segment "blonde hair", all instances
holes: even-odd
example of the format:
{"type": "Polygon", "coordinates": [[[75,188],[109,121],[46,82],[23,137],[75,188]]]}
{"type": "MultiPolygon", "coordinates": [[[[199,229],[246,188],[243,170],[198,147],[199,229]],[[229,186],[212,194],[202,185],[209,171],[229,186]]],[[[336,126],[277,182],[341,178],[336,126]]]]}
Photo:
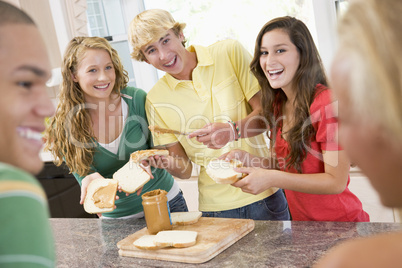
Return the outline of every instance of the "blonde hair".
{"type": "Polygon", "coordinates": [[[352,65],[350,76],[351,80],[350,89],[351,104],[359,116],[364,120],[369,120],[385,128],[387,132],[394,136],[398,141],[402,141],[402,24],[402,0],[358,0],[351,2],[348,10],[338,25],[339,43],[339,52],[349,58],[352,65]]]}
{"type": "MultiPolygon", "coordinates": [[[[131,54],[132,58],[138,61],[145,61],[146,59],[144,55],[141,50],[145,46],[150,43],[154,42],[158,40],[165,35],[168,30],[172,29],[174,33],[178,36],[182,32],[186,25],[185,23],[180,23],[175,21],[171,14],[167,11],[160,9],[151,9],[143,12],[137,15],[131,22],[129,28],[129,39],[131,44],[133,48],[133,52],[131,54]]],[[[185,46],[186,39],[181,43],[185,46]]]]}
{"type": "Polygon", "coordinates": [[[57,107],[55,116],[51,118],[45,133],[46,142],[45,149],[50,151],[54,157],[56,165],[61,165],[64,159],[71,172],[75,172],[81,176],[86,176],[91,170],[96,139],[94,137],[91,118],[87,110],[83,91],[78,82],[73,82],[73,75],[75,75],[78,67],[85,54],[88,49],[102,49],[108,52],[111,58],[116,74],[116,81],[112,92],[120,96],[120,90],[126,87],[128,82],[128,75],[123,66],[116,50],[114,50],[106,39],[97,37],[75,37],[69,43],[65,52],[62,67],[62,74],[63,80],[60,88],[59,99],[59,103],[57,107]]]}

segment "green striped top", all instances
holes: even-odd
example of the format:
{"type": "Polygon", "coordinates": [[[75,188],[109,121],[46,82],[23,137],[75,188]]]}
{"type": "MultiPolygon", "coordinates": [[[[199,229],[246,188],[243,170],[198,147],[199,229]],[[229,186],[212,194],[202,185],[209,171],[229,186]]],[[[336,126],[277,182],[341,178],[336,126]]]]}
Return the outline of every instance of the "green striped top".
{"type": "Polygon", "coordinates": [[[42,267],[55,267],[55,251],[52,230],[49,221],[49,211],[45,193],[39,182],[31,175],[21,170],[6,164],[0,162],[0,267],[27,267],[31,268],[42,267]]]}

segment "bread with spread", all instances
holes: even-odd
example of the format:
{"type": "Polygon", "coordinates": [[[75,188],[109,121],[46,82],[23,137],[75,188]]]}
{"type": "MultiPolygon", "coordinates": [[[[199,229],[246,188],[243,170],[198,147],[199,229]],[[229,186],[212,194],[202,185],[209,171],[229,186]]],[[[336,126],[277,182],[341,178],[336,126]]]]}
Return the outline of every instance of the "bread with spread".
{"type": "Polygon", "coordinates": [[[94,214],[101,213],[110,212],[114,210],[115,200],[118,184],[117,180],[111,179],[107,179],[99,178],[90,182],[88,186],[86,196],[83,203],[84,209],[87,213],[94,214]]]}
{"type": "Polygon", "coordinates": [[[84,210],[94,214],[114,211],[114,202],[118,186],[120,186],[121,190],[127,193],[132,194],[138,190],[150,180],[150,176],[140,165],[140,161],[152,156],[159,155],[168,155],[168,150],[156,150],[152,149],[150,150],[142,150],[134,152],[130,156],[130,160],[122,167],[113,174],[113,179],[103,179],[101,178],[93,180],[89,185],[87,189],[87,193],[84,202],[84,210]]]}
{"type": "Polygon", "coordinates": [[[211,160],[207,166],[206,171],[209,177],[210,176],[216,183],[221,184],[231,184],[237,181],[243,177],[243,174],[238,172],[234,171],[234,168],[238,168],[243,166],[242,162],[238,161],[240,160],[232,159],[231,161],[227,161],[219,159],[214,159],[216,160],[211,160]]]}
{"type": "Polygon", "coordinates": [[[160,156],[167,156],[169,155],[169,151],[168,150],[160,149],[151,149],[147,150],[140,150],[135,152],[131,154],[130,159],[130,161],[137,163],[150,157],[153,156],[159,155],[160,156]]]}

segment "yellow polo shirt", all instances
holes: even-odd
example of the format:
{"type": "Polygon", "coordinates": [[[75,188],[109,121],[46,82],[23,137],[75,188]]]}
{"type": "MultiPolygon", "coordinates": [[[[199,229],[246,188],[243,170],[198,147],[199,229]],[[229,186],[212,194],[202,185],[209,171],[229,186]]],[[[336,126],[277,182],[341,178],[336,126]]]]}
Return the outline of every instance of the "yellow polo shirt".
{"type": "MultiPolygon", "coordinates": [[[[189,132],[199,129],[209,123],[218,122],[237,121],[247,116],[252,110],[248,102],[260,89],[257,81],[250,71],[249,67],[251,56],[240,43],[234,40],[224,40],[207,47],[197,46],[188,47],[189,51],[196,52],[198,63],[192,74],[193,80],[178,80],[167,74],[159,80],[147,95],[146,108],[149,125],[156,125],[160,127],[189,132]]],[[[193,139],[189,139],[185,136],[178,136],[171,134],[153,135],[155,146],[180,142],[190,159],[201,167],[198,183],[199,193],[199,211],[222,211],[242,207],[265,198],[276,192],[277,188],[271,188],[258,195],[243,193],[240,188],[215,183],[206,173],[205,168],[210,161],[233,149],[238,148],[245,150],[255,155],[263,156],[268,154],[268,149],[262,134],[252,138],[242,139],[230,143],[218,150],[210,149],[193,139]]]]}

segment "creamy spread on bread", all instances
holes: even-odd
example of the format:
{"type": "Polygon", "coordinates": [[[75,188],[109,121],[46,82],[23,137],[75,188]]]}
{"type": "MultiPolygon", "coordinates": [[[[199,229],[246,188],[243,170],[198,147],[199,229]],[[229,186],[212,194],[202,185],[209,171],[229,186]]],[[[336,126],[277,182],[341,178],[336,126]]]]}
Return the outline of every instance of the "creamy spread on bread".
{"type": "Polygon", "coordinates": [[[238,161],[240,160],[233,159],[229,161],[231,167],[236,168],[241,168],[243,166],[242,162],[238,161]]]}
{"type": "Polygon", "coordinates": [[[135,163],[137,163],[148,158],[149,157],[157,155],[161,155],[165,156],[169,155],[169,151],[168,150],[156,149],[151,149],[147,150],[140,150],[135,152],[131,154],[130,159],[135,163]]]}
{"type": "Polygon", "coordinates": [[[103,187],[99,187],[94,193],[92,197],[94,202],[94,205],[98,207],[99,208],[108,208],[112,206],[113,206],[113,201],[111,198],[112,195],[114,198],[115,193],[115,189],[112,187],[105,186],[103,187]]]}

